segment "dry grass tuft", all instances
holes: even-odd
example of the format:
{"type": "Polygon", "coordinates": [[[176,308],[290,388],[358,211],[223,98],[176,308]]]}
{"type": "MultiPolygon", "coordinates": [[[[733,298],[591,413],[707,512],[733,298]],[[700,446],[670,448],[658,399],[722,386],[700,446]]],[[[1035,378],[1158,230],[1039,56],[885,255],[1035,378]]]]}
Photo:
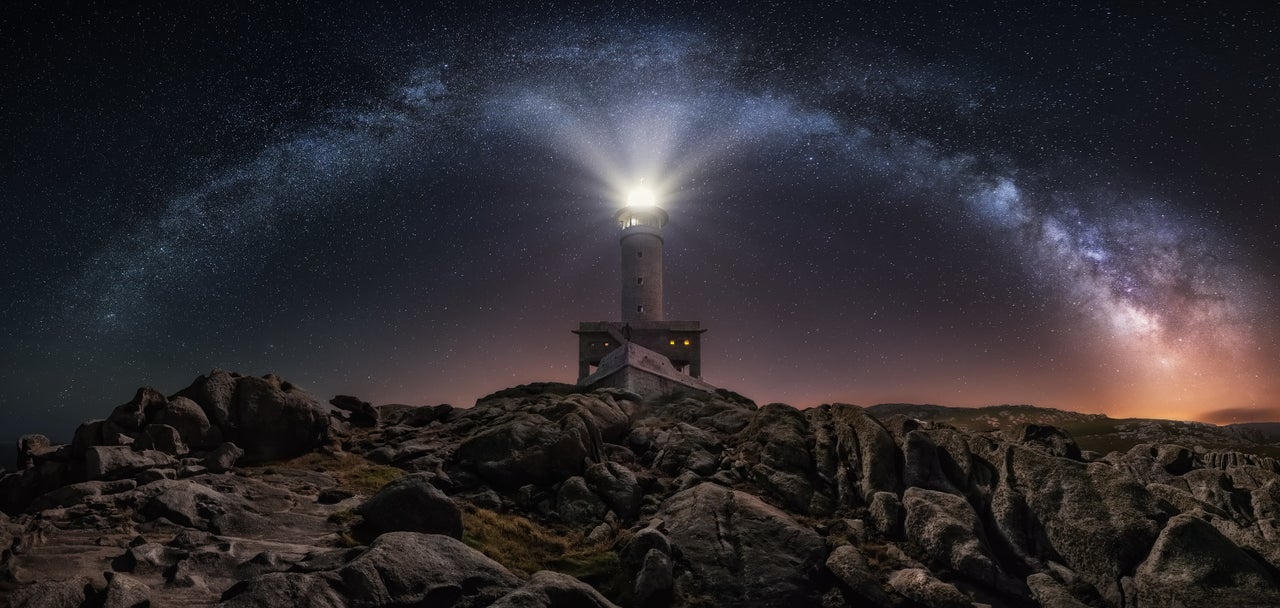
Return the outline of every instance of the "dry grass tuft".
{"type": "Polygon", "coordinates": [[[347,453],[332,454],[319,452],[312,452],[290,460],[267,463],[259,466],[266,474],[285,467],[329,473],[334,476],[338,483],[338,487],[363,495],[372,495],[388,483],[403,476],[405,472],[398,468],[374,463],[357,454],[347,453]]]}
{"type": "Polygon", "coordinates": [[[519,576],[526,578],[539,570],[553,570],[573,576],[590,584],[615,601],[630,594],[630,578],[611,548],[615,538],[590,544],[580,532],[555,530],[518,515],[498,512],[462,503],[464,533],[463,541],[496,561],[519,576]]]}

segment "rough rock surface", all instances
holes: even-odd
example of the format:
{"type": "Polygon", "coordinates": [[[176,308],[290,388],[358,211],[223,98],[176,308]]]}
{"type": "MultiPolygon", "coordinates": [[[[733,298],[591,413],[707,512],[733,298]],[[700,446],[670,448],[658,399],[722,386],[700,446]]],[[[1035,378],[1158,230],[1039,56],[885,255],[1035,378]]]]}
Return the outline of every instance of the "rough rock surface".
{"type": "Polygon", "coordinates": [[[388,484],[356,510],[364,519],[364,524],[376,534],[398,531],[404,531],[446,535],[461,540],[463,530],[461,512],[451,499],[431,484],[432,475],[423,473],[418,473],[403,477],[388,484]]]}
{"type": "Polygon", "coordinates": [[[236,445],[244,449],[248,458],[255,460],[268,460],[292,457],[309,451],[322,444],[328,428],[328,416],[311,395],[274,375],[268,375],[262,378],[242,377],[236,383],[235,413],[239,424],[236,445]]]}
{"type": "Polygon", "coordinates": [[[392,532],[378,537],[368,550],[338,571],[346,596],[356,605],[370,605],[487,606],[518,584],[518,579],[503,567],[477,551],[450,537],[409,532],[392,532]]]}
{"type": "MultiPolygon", "coordinates": [[[[934,420],[930,406],[859,407],[839,404],[796,410],[780,403],[760,408],[731,392],[647,399],[611,388],[582,393],[572,385],[542,384],[499,391],[466,408],[369,404],[355,397],[336,398],[333,412],[287,381],[214,370],[171,398],[145,387],[105,418],[80,424],[65,447],[38,436],[23,440],[20,471],[0,477],[0,605],[255,605],[632,606],[1046,606],[1057,608],[1186,605],[1280,605],[1280,462],[1215,442],[1210,450],[1187,437],[1227,437],[1230,432],[1186,423],[1180,441],[1164,441],[1140,423],[1131,444],[1105,455],[1090,451],[1051,420],[1083,415],[1007,405],[971,431],[934,420]]],[[[1241,448],[1255,449],[1261,439],[1241,434],[1241,448]]]]}
{"type": "Polygon", "coordinates": [[[984,541],[985,535],[977,515],[969,503],[961,496],[913,487],[904,492],[903,503],[907,513],[905,526],[907,539],[919,545],[939,566],[965,575],[969,579],[983,584],[993,589],[1004,587],[1008,584],[991,551],[984,541]]]}
{"type": "Polygon", "coordinates": [[[702,593],[737,604],[776,605],[791,602],[812,602],[814,583],[809,577],[826,556],[826,549],[820,536],[782,511],[749,494],[724,488],[712,483],[704,483],[673,496],[665,502],[659,515],[666,523],[668,538],[681,555],[680,561],[694,576],[690,591],[695,595],[702,593]]]}
{"type": "Polygon", "coordinates": [[[177,464],[176,460],[170,455],[154,450],[135,451],[129,447],[110,447],[96,446],[87,448],[85,458],[85,473],[90,480],[113,479],[128,477],[149,469],[169,467],[177,464]]]}
{"type": "Polygon", "coordinates": [[[1191,515],[1178,515],[1169,521],[1152,548],[1149,556],[1137,570],[1135,578],[1138,600],[1142,605],[1280,605],[1280,590],[1273,572],[1221,534],[1210,523],[1191,515]]]}
{"type": "Polygon", "coordinates": [[[492,604],[493,608],[557,608],[562,607],[585,608],[618,608],[592,587],[568,575],[550,571],[539,571],[519,588],[492,604]]]}
{"type": "Polygon", "coordinates": [[[925,569],[913,568],[898,571],[892,574],[888,581],[889,586],[906,598],[929,608],[972,608],[973,602],[953,585],[940,581],[925,569]]]}

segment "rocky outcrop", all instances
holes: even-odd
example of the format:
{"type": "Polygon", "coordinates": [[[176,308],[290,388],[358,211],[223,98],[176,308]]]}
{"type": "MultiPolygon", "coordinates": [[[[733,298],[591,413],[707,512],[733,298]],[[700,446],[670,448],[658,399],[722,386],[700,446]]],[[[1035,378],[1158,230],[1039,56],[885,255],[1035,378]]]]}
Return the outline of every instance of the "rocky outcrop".
{"type": "Polygon", "coordinates": [[[345,599],[334,587],[333,576],[328,576],[299,573],[278,572],[261,575],[237,584],[229,589],[223,594],[220,606],[224,608],[256,608],[270,606],[306,606],[314,608],[344,608],[350,604],[345,599]]]}
{"type": "Polygon", "coordinates": [[[235,406],[238,426],[235,443],[246,452],[246,458],[253,460],[271,460],[291,457],[313,450],[324,442],[328,427],[328,416],[312,396],[288,382],[270,374],[262,378],[242,377],[236,381],[235,406]]]}
{"type": "Polygon", "coordinates": [[[461,540],[463,531],[461,514],[457,506],[442,492],[431,484],[432,476],[423,472],[403,477],[388,484],[357,509],[365,524],[374,535],[397,531],[404,531],[446,535],[461,540]]]}
{"type": "Polygon", "coordinates": [[[588,488],[603,499],[609,509],[624,521],[633,521],[639,513],[642,503],[643,491],[635,474],[622,464],[614,462],[598,462],[587,467],[584,476],[588,488]]]}
{"type": "Polygon", "coordinates": [[[907,539],[919,545],[938,567],[951,570],[978,584],[1015,594],[1020,586],[1003,573],[986,542],[984,531],[976,513],[965,499],[956,495],[913,487],[904,492],[903,502],[906,512],[905,530],[907,539]]]}
{"type": "Polygon", "coordinates": [[[588,487],[587,483],[583,477],[574,476],[568,479],[560,486],[556,496],[556,510],[565,522],[575,525],[595,525],[601,521],[609,509],[608,505],[588,487]]]}
{"type": "Polygon", "coordinates": [[[371,427],[376,426],[379,420],[379,410],[370,403],[349,395],[337,395],[329,401],[332,406],[347,413],[346,418],[351,424],[361,427],[371,427]]]}
{"type": "Polygon", "coordinates": [[[896,571],[888,580],[888,585],[901,595],[921,605],[931,608],[972,608],[973,602],[953,585],[940,581],[927,570],[918,568],[896,571]]]}
{"type": "Polygon", "coordinates": [[[153,424],[166,425],[175,429],[183,442],[197,449],[214,447],[223,441],[221,429],[212,425],[205,412],[195,401],[181,395],[177,395],[167,401],[165,405],[157,410],[152,420],[153,424]]]}
{"type": "Polygon", "coordinates": [[[37,497],[27,509],[31,512],[38,512],[52,509],[70,507],[83,503],[87,500],[105,495],[110,495],[134,489],[138,485],[132,478],[116,481],[91,481],[68,485],[37,497]]]}
{"type": "Polygon", "coordinates": [[[1059,608],[1218,604],[1267,605],[1280,602],[1280,475],[1273,460],[1240,452],[1153,440],[1106,456],[1084,452],[1069,433],[1033,419],[1025,407],[1001,430],[972,431],[903,415],[910,407],[878,419],[866,409],[836,403],[800,411],[778,403],[760,408],[730,392],[649,400],[611,388],[581,394],[569,385],[527,386],[485,397],[473,407],[373,405],[354,397],[336,397],[334,416],[296,387],[276,377],[252,378],[216,370],[170,398],[145,388],[105,419],[81,424],[68,447],[33,437],[24,442],[23,469],[0,480],[0,547],[0,604],[34,596],[97,605],[223,603],[233,605],[643,606],[699,605],[1044,606],[1059,608]]]}
{"type": "Polygon", "coordinates": [[[134,451],[131,447],[110,447],[96,446],[87,449],[84,463],[86,476],[91,480],[118,479],[135,475],[149,469],[175,466],[177,462],[172,456],[155,450],[134,451]]]}
{"type": "Polygon", "coordinates": [[[677,561],[679,568],[693,575],[676,583],[692,598],[705,594],[729,604],[746,605],[781,605],[792,602],[802,605],[814,600],[815,583],[811,577],[826,557],[826,548],[820,536],[782,511],[765,503],[755,496],[709,483],[703,483],[668,498],[658,515],[666,522],[668,539],[681,556],[677,561]]]}
{"type": "Polygon", "coordinates": [[[891,606],[892,602],[882,588],[882,584],[871,570],[866,559],[858,549],[851,545],[841,545],[832,551],[825,563],[828,570],[846,586],[848,593],[846,599],[852,605],[891,606]]]}
{"type": "Polygon", "coordinates": [[[520,587],[492,604],[492,608],[554,608],[571,606],[575,608],[618,608],[614,604],[590,586],[570,576],[550,571],[539,571],[520,587]]]}
{"type": "Polygon", "coordinates": [[[1150,550],[1150,554],[1137,570],[1134,580],[1140,605],[1185,605],[1189,606],[1222,605],[1262,606],[1280,604],[1280,591],[1272,569],[1258,561],[1218,532],[1213,526],[1201,519],[1190,515],[1178,515],[1170,520],[1150,550]]]}
{"type": "Polygon", "coordinates": [[[368,550],[337,571],[346,597],[356,606],[416,605],[476,607],[489,605],[518,585],[519,580],[503,567],[460,541],[447,536],[404,532],[393,532],[377,537],[368,550]]]}
{"type": "Polygon", "coordinates": [[[669,554],[655,548],[646,552],[637,573],[633,587],[633,594],[635,605],[643,608],[664,606],[669,606],[673,600],[674,584],[673,564],[669,554]]]}

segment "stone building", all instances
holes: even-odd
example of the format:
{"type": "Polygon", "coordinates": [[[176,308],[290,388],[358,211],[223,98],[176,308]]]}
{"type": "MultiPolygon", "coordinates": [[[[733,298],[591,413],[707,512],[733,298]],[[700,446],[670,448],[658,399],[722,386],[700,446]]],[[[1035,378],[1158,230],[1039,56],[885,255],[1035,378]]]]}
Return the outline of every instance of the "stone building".
{"type": "Polygon", "coordinates": [[[663,227],[669,220],[668,213],[654,203],[652,195],[634,196],[614,215],[621,230],[621,321],[583,321],[574,332],[579,338],[578,384],[592,388],[608,386],[628,389],[644,396],[688,390],[714,391],[715,387],[701,380],[701,347],[703,330],[699,321],[668,321],[663,318],[663,227]]]}

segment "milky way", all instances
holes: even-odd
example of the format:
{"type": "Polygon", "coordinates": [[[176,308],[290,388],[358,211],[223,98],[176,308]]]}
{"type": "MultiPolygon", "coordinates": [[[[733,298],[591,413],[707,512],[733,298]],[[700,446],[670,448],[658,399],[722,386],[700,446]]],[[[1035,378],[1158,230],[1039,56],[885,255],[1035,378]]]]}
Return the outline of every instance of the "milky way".
{"type": "MultiPolygon", "coordinates": [[[[445,35],[400,32],[410,42],[364,87],[349,89],[299,120],[284,121],[263,110],[228,110],[227,130],[261,122],[261,136],[228,152],[146,161],[181,168],[149,185],[153,205],[89,227],[70,261],[14,282],[32,286],[9,336],[13,375],[32,378],[5,416],[37,421],[51,407],[70,419],[91,415],[138,383],[177,382],[213,366],[283,373],[320,392],[357,392],[376,401],[467,402],[484,392],[520,382],[571,378],[573,322],[613,315],[615,247],[607,215],[634,182],[653,183],[671,211],[669,309],[708,322],[708,379],[759,398],[793,402],[923,400],[966,405],[1014,400],[1127,415],[1205,416],[1213,409],[1271,406],[1275,344],[1266,304],[1276,286],[1231,222],[1217,217],[1212,197],[1162,185],[1088,155],[1093,140],[1048,110],[1071,102],[1032,81],[1010,78],[995,66],[923,58],[871,37],[817,33],[796,51],[725,27],[599,16],[445,35]],[[59,377],[66,388],[55,396],[41,387],[59,377]]],[[[78,204],[121,205],[106,194],[78,204]]]]}

